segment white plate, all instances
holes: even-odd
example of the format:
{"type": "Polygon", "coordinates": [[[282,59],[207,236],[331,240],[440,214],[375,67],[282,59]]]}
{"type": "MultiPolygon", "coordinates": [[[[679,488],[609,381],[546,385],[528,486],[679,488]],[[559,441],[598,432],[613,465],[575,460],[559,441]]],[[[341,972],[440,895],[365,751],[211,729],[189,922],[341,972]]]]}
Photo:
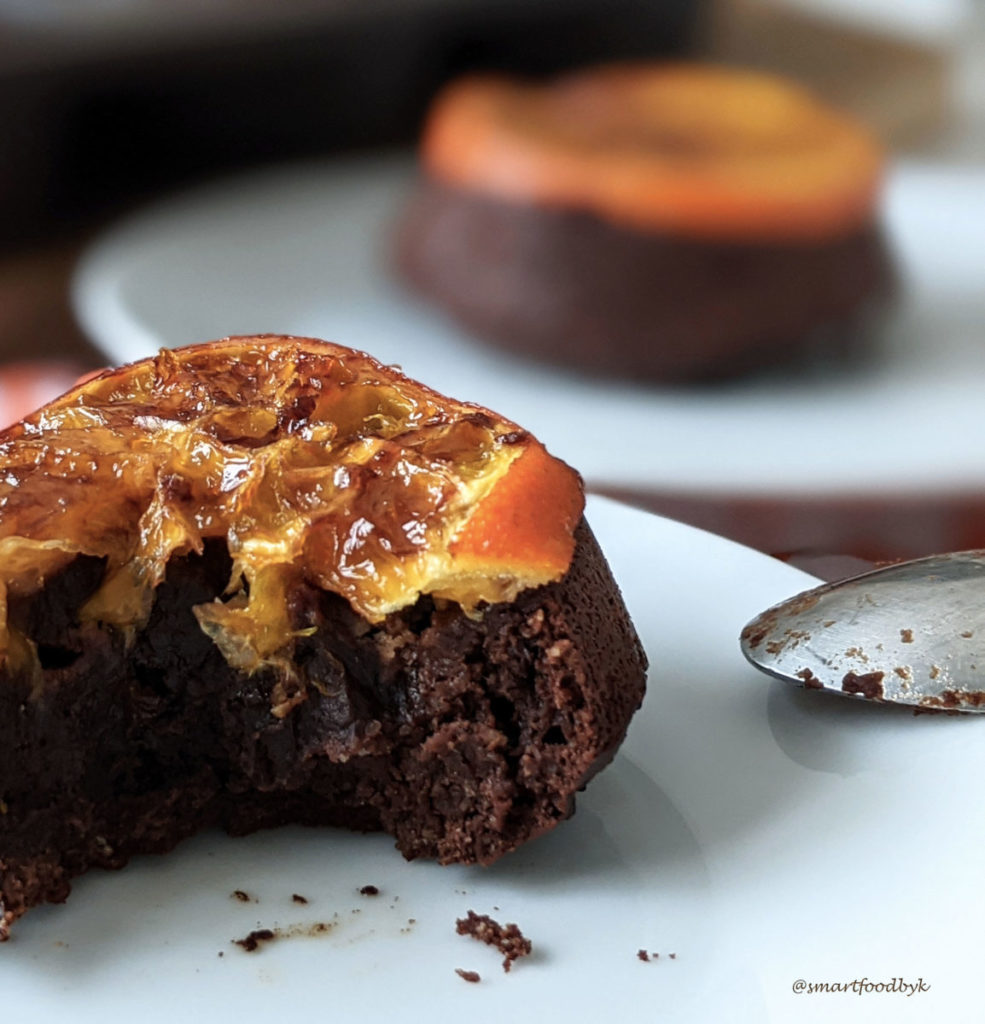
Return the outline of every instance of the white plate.
{"type": "Polygon", "coordinates": [[[863,371],[826,377],[777,376],[717,388],[657,389],[597,382],[521,361],[472,341],[441,316],[402,291],[387,275],[387,234],[414,177],[407,158],[297,165],[212,185],[154,207],[109,232],[83,259],[75,284],[76,309],[85,328],[115,362],[138,358],[158,349],[236,333],[304,333],[363,348],[452,395],[480,402],[524,424],[594,483],[738,490],[892,488],[975,485],[985,478],[985,410],[980,383],[985,370],[985,171],[902,165],[891,175],[886,216],[907,283],[905,302],[888,340],[885,360],[863,371]]]}
{"type": "Polygon", "coordinates": [[[64,907],[37,909],[15,925],[12,941],[0,950],[4,1020],[37,1024],[256,1020],[471,1021],[755,1022],[980,1020],[980,935],[985,903],[976,878],[985,832],[977,783],[985,773],[984,722],[974,718],[920,716],[788,688],[749,669],[738,650],[737,634],[755,612],[812,582],[809,576],[715,536],[594,498],[588,514],[623,588],[651,661],[649,692],[621,753],[580,799],[575,818],[488,870],[403,862],[386,837],[288,829],[232,840],[213,833],[200,836],[164,858],[140,858],[121,873],[89,873],[64,907]],[[454,921],[469,909],[520,924],[536,952],[505,975],[493,950],[455,934],[454,921]],[[248,955],[230,943],[259,925],[287,927],[321,921],[333,927],[320,937],[283,939],[248,955]],[[931,987],[912,996],[882,992],[793,994],[794,983],[890,983],[894,977],[931,987]],[[453,973],[457,967],[479,971],[481,984],[467,984],[453,973]],[[636,957],[640,948],[661,954],[647,964],[636,957]],[[356,892],[367,883],[381,888],[376,898],[356,892]],[[293,892],[309,898],[307,907],[291,902],[293,892]],[[258,902],[232,900],[235,888],[258,902]]]}

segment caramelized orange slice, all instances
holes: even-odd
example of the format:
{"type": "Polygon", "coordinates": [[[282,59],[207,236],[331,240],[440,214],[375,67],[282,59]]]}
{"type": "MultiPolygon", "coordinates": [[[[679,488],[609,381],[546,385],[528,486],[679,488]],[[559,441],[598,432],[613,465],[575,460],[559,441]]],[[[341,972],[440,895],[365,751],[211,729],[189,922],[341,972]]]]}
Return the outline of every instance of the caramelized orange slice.
{"type": "Polygon", "coordinates": [[[101,556],[108,562],[103,584],[83,608],[82,616],[128,630],[142,625],[172,555],[202,550],[204,538],[225,537],[234,565],[225,600],[196,607],[196,616],[231,664],[247,671],[282,660],[293,639],[289,602],[292,585],[301,580],[340,594],[370,622],[430,594],[475,609],[561,577],[569,566],[584,499],[579,477],[516,425],[480,407],[448,399],[361,353],[310,339],[244,336],[174,351],[96,376],[0,435],[0,641],[9,658],[31,659],[30,645],[6,621],[6,595],[32,591],[77,554],[101,556]]]}
{"type": "Polygon", "coordinates": [[[864,126],[828,107],[791,82],[764,74],[698,64],[610,66],[570,76],[545,86],[492,77],[470,78],[451,85],[435,102],[424,136],[423,159],[430,172],[442,181],[506,198],[588,210],[612,221],[641,229],[717,239],[762,240],[827,239],[852,232],[871,219],[882,172],[883,156],[879,146],[864,126]]]}

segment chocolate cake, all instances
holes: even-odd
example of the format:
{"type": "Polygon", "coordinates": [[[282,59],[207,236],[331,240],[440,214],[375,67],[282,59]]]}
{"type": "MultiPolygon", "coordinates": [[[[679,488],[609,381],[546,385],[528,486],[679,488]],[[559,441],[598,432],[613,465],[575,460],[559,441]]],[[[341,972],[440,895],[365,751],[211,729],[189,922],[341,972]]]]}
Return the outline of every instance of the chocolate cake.
{"type": "Polygon", "coordinates": [[[839,360],[863,351],[894,289],[893,263],[876,215],[882,153],[863,129],[787,83],[763,76],[692,65],[599,68],[540,86],[487,77],[462,81],[437,98],[422,143],[423,178],[396,230],[395,257],[398,272],[412,287],[444,309],[474,335],[516,352],[594,374],[667,382],[722,378],[777,364],[839,360]]]}
{"type": "Polygon", "coordinates": [[[404,856],[487,864],[571,815],[575,793],[612,757],[643,694],[645,659],[608,567],[582,515],[580,480],[521,429],[487,411],[443,398],[359,353],[307,339],[239,338],[176,351],[96,377],[0,436],[0,577],[5,595],[0,689],[0,934],[33,904],[66,899],[71,879],[91,867],[120,868],[133,854],[165,851],[201,827],[218,824],[234,834],[291,822],[390,832],[404,856]]]}

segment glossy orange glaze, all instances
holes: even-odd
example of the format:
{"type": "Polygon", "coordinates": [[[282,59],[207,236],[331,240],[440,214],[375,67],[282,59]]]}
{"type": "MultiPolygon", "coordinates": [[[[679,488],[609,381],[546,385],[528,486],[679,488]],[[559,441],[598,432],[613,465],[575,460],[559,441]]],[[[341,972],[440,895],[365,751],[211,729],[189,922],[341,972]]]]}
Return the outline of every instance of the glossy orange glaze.
{"type": "Polygon", "coordinates": [[[697,64],[609,65],[538,86],[498,77],[467,78],[451,85],[434,104],[423,139],[423,158],[428,171],[445,182],[505,198],[589,210],[612,221],[643,230],[664,230],[686,236],[751,241],[827,239],[851,233],[871,221],[882,174],[883,153],[864,126],[830,108],[794,83],[766,74],[697,64]]]}
{"type": "Polygon", "coordinates": [[[204,538],[224,536],[234,563],[226,600],[197,607],[198,621],[232,663],[249,670],[278,660],[292,640],[286,595],[300,579],[338,593],[371,622],[429,592],[472,609],[481,603],[513,599],[520,590],[559,578],[569,565],[583,501],[580,479],[514,424],[474,405],[449,400],[363,354],[309,338],[233,338],[171,352],[91,378],[0,436],[0,582],[3,593],[31,591],[78,553],[107,557],[106,581],[84,608],[82,616],[129,629],[143,622],[171,556],[201,549],[204,538]],[[498,522],[505,509],[525,509],[505,532],[498,522]],[[542,500],[545,479],[555,496],[551,503],[542,500]],[[533,477],[526,471],[530,458],[541,468],[533,477]]]}
{"type": "Polygon", "coordinates": [[[449,547],[457,558],[472,558],[485,565],[498,565],[505,574],[517,558],[546,574],[556,574],[568,565],[571,555],[570,536],[581,517],[583,501],[580,489],[571,488],[568,467],[550,456],[541,444],[535,442],[525,446],[506,474],[483,500],[449,547]],[[544,537],[539,524],[550,520],[564,526],[552,537],[544,537]]]}

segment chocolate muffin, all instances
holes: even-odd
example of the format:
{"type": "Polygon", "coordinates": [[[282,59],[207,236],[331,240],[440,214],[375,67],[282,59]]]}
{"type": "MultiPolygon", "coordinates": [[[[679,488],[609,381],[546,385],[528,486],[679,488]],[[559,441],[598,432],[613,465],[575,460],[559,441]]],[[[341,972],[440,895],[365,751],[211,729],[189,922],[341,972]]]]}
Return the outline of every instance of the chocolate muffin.
{"type": "Polygon", "coordinates": [[[91,867],[119,868],[137,853],[166,851],[195,830],[216,823],[236,834],[290,822],[390,832],[404,856],[487,864],[571,815],[576,792],[612,757],[643,694],[646,661],[612,576],[584,518],[580,479],[519,427],[481,408],[444,398],[360,353],[304,338],[235,338],[168,353],[95,377],[0,436],[0,581],[5,598],[0,647],[0,935],[33,904],[66,899],[71,879],[91,867]]]}
{"type": "Polygon", "coordinates": [[[880,148],[864,128],[787,82],[766,75],[698,65],[608,66],[539,85],[487,77],[462,80],[437,97],[422,142],[423,179],[396,230],[396,266],[406,282],[449,312],[474,335],[520,353],[591,373],[665,382],[720,378],[813,355],[855,352],[893,292],[894,272],[877,211],[883,159],[880,148]]]}

